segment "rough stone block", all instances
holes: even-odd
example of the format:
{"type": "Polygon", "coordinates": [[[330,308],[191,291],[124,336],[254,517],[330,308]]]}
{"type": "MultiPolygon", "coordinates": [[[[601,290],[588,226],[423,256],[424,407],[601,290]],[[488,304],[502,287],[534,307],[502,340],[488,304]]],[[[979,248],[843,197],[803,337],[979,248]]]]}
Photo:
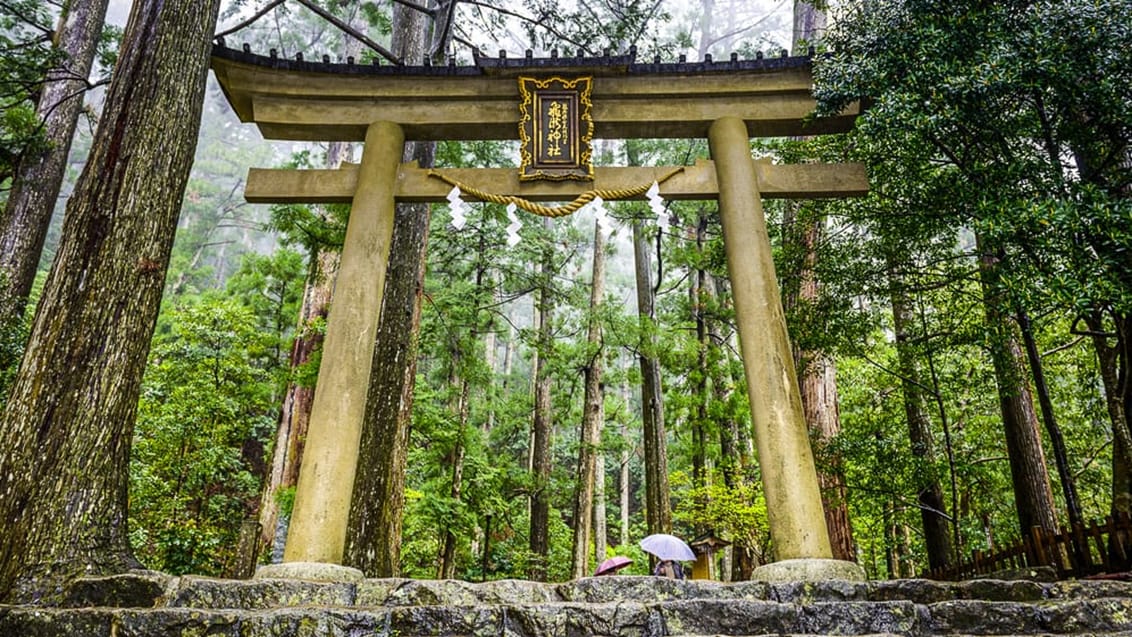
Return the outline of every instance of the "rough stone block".
{"type": "Polygon", "coordinates": [[[933,604],[928,607],[927,633],[1015,635],[1042,633],[1045,622],[1042,609],[1036,605],[1013,602],[1001,602],[970,600],[958,600],[933,604]]]}
{"type": "Polygon", "coordinates": [[[1021,580],[1015,580],[1009,581],[984,579],[962,582],[956,585],[954,590],[957,598],[993,601],[1038,601],[1046,598],[1045,585],[1037,582],[1021,580]]]}
{"type": "Polygon", "coordinates": [[[869,590],[867,583],[842,580],[776,582],[770,584],[770,599],[781,602],[805,604],[815,602],[856,601],[864,601],[868,599],[869,590]]]}
{"type": "Polygon", "coordinates": [[[492,637],[500,635],[503,622],[503,612],[497,607],[475,606],[407,606],[389,609],[387,631],[382,635],[394,635],[401,637],[435,636],[440,637],[492,637]]]}
{"type": "Polygon", "coordinates": [[[151,571],[139,571],[103,577],[82,577],[71,582],[67,587],[61,605],[65,607],[107,607],[138,608],[153,607],[160,602],[167,589],[176,580],[171,576],[151,571]]]}
{"type": "Polygon", "coordinates": [[[916,634],[919,628],[920,619],[916,607],[912,602],[828,602],[803,605],[800,610],[802,632],[821,635],[858,635],[872,633],[916,634]]]}
{"type": "Polygon", "coordinates": [[[800,606],[767,601],[731,600],[679,600],[658,605],[665,627],[665,634],[738,635],[803,633],[800,606]]]}
{"type": "Polygon", "coordinates": [[[1091,599],[1076,601],[1068,601],[1043,605],[1043,614],[1045,621],[1045,627],[1049,632],[1079,635],[1094,632],[1114,633],[1119,631],[1127,634],[1132,631],[1132,599],[1124,598],[1110,598],[1108,599],[1091,599]]]}
{"type": "Polygon", "coordinates": [[[111,637],[111,611],[107,609],[75,609],[65,610],[24,607],[0,606],[0,635],[7,637],[111,637]]]}
{"type": "Polygon", "coordinates": [[[1108,580],[1075,580],[1073,581],[1063,581],[1047,585],[1045,589],[1047,597],[1053,599],[1091,599],[1113,597],[1132,598],[1132,582],[1108,580]]]}
{"type": "Polygon", "coordinates": [[[308,605],[331,606],[348,606],[354,603],[356,585],[351,583],[264,579],[246,580],[226,580],[198,577],[183,577],[168,601],[168,606],[205,609],[240,609],[251,610],[308,605]]]}
{"type": "Polygon", "coordinates": [[[870,601],[911,601],[918,604],[928,604],[951,600],[955,598],[954,583],[922,579],[904,579],[902,580],[876,580],[868,583],[870,601]]]}
{"type": "Polygon", "coordinates": [[[657,624],[646,605],[633,602],[618,603],[580,603],[538,604],[508,607],[503,610],[503,636],[508,637],[637,637],[647,635],[661,635],[655,628],[657,624]]]}

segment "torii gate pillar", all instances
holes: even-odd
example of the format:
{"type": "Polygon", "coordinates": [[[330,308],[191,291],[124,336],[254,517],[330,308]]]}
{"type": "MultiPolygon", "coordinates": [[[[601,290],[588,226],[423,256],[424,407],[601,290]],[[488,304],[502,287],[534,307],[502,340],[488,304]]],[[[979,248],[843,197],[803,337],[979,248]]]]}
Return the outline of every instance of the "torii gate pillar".
{"type": "Polygon", "coordinates": [[[272,566],[263,576],[301,577],[308,568],[317,570],[318,578],[361,579],[362,571],[342,566],[350,506],[377,329],[394,226],[396,180],[404,143],[404,133],[398,124],[382,121],[369,124],[334,292],[335,301],[330,310],[300,476],[282,564],[272,566]]]}
{"type": "Polygon", "coordinates": [[[808,579],[797,572],[819,571],[826,578],[862,579],[857,564],[833,560],[816,471],[808,435],[759,189],[756,169],[750,154],[749,134],[745,123],[737,117],[723,117],[713,122],[707,133],[719,188],[719,207],[754,430],[771,534],[777,562],[755,569],[753,579],[808,579]]]}

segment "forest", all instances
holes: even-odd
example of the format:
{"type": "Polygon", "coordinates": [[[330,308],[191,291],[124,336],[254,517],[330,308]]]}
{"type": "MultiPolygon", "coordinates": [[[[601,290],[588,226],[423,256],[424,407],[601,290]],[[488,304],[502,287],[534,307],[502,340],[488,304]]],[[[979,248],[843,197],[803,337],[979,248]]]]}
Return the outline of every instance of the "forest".
{"type": "MultiPolygon", "coordinates": [[[[862,104],[854,130],[846,134],[752,141],[752,155],[778,163],[863,162],[871,189],[866,197],[763,202],[834,556],[861,564],[870,578],[908,578],[1014,543],[1031,532],[1132,514],[1132,6],[1132,0],[1007,1],[851,0],[843,3],[631,0],[391,0],[133,0],[128,23],[106,20],[122,2],[3,0],[0,8],[0,444],[0,600],[37,598],[53,578],[138,568],[238,578],[282,559],[349,205],[252,205],[242,198],[249,167],[325,168],[359,161],[361,145],[269,142],[237,118],[207,68],[216,35],[261,54],[417,64],[472,64],[473,48],[511,56],[635,51],[642,61],[812,54],[816,116],[862,104]]],[[[553,220],[472,202],[461,230],[449,205],[399,204],[343,561],[373,577],[570,580],[617,554],[635,561],[623,574],[649,572],[638,540],[651,533],[722,537],[718,577],[737,581],[774,559],[716,201],[623,202],[553,220]]],[[[687,166],[709,155],[706,139],[595,140],[595,165],[687,166]]],[[[515,142],[409,142],[404,156],[437,167],[510,167],[518,164],[515,142]]]]}

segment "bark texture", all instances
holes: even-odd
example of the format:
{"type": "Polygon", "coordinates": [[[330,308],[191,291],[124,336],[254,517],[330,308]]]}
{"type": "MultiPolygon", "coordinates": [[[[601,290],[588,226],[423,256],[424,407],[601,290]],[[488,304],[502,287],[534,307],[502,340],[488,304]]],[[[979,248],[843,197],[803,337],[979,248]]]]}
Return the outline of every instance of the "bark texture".
{"type": "Polygon", "coordinates": [[[41,154],[23,158],[14,177],[6,207],[0,215],[0,326],[11,325],[22,319],[66,169],[66,162],[88,85],[87,81],[103,26],[108,0],[70,0],[61,12],[55,45],[65,56],[59,66],[48,71],[37,103],[37,116],[41,118],[48,149],[41,154]]]}
{"type": "MultiPolygon", "coordinates": [[[[259,515],[260,534],[259,548],[271,550],[271,563],[281,561],[286,533],[286,522],[280,515],[279,494],[297,485],[304,443],[309,425],[315,386],[305,386],[293,382],[288,384],[284,397],[274,443],[272,461],[262,492],[259,515]]],[[[326,319],[340,255],[337,251],[322,250],[312,257],[311,272],[307,277],[298,324],[298,334],[292,346],[289,361],[290,370],[294,370],[311,361],[314,355],[321,347],[323,336],[314,326],[317,321],[326,319]]]]}
{"type": "MultiPolygon", "coordinates": [[[[377,334],[356,472],[345,549],[345,564],[361,569],[368,577],[393,577],[399,575],[404,497],[404,477],[413,402],[430,211],[428,204],[398,204],[395,214],[395,224],[377,334]]],[[[404,58],[418,59],[425,51],[429,22],[427,16],[395,4],[393,52],[404,58]]],[[[435,143],[406,143],[404,159],[415,159],[424,167],[432,167],[435,153],[435,143]]]]}
{"type": "Polygon", "coordinates": [[[1008,305],[1002,297],[998,280],[999,256],[980,241],[978,243],[980,254],[980,277],[983,288],[986,325],[998,392],[1020,531],[1025,537],[1035,525],[1049,531],[1056,531],[1057,522],[1048,470],[1031,393],[1026,378],[1022,350],[1015,335],[1014,327],[1004,310],[1008,305]]]}
{"type": "MultiPolygon", "coordinates": [[[[600,441],[604,417],[602,379],[602,330],[598,313],[604,292],[605,240],[602,228],[595,223],[593,247],[592,277],[587,345],[590,358],[584,372],[584,394],[583,419],[580,430],[578,466],[574,508],[573,577],[580,578],[589,574],[589,548],[594,538],[592,526],[600,441]]],[[[599,548],[604,551],[604,543],[599,548]]]]}
{"type": "Polygon", "coordinates": [[[639,222],[633,222],[633,236],[639,319],[642,333],[639,360],[642,377],[642,412],[646,497],[646,526],[648,533],[670,533],[672,524],[668,481],[666,440],[659,360],[656,355],[657,347],[654,328],[655,300],[651,279],[651,261],[647,239],[639,222]]]}
{"type": "Polygon", "coordinates": [[[935,464],[934,441],[920,377],[919,369],[912,342],[912,310],[895,274],[890,274],[890,282],[893,289],[891,298],[897,353],[902,383],[903,399],[908,426],[912,453],[920,464],[917,498],[920,509],[929,566],[930,569],[945,568],[952,563],[953,551],[946,507],[942,488],[933,468],[935,464]]]}
{"type": "Polygon", "coordinates": [[[0,598],[30,600],[53,594],[59,580],[78,574],[111,573],[135,566],[128,544],[126,522],[128,463],[140,384],[156,319],[181,202],[197,140],[211,38],[217,17],[219,0],[139,0],[134,3],[102,117],[87,164],[67,207],[61,245],[41,299],[27,348],[0,426],[0,476],[5,476],[0,498],[0,598]]]}
{"type": "MultiPolygon", "coordinates": [[[[538,352],[534,382],[534,409],[531,440],[531,468],[533,488],[530,498],[530,520],[529,543],[531,562],[529,568],[529,578],[536,581],[545,581],[547,574],[547,561],[549,554],[549,482],[551,470],[550,443],[552,420],[551,388],[553,383],[548,371],[548,359],[552,346],[552,319],[553,301],[550,281],[554,266],[549,246],[540,268],[541,287],[537,306],[538,318],[538,352]]],[[[548,228],[551,220],[546,218],[548,228]]]]}

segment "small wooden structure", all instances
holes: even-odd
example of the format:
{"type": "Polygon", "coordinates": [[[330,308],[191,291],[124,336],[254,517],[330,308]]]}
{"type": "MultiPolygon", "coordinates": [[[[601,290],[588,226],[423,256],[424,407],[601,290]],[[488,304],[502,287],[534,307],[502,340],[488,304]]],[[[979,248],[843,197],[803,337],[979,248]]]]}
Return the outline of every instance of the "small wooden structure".
{"type": "Polygon", "coordinates": [[[731,544],[730,542],[718,537],[710,531],[692,540],[689,544],[696,556],[696,560],[693,565],[691,579],[701,580],[699,579],[712,580],[717,579],[715,571],[715,552],[731,544]]]}

